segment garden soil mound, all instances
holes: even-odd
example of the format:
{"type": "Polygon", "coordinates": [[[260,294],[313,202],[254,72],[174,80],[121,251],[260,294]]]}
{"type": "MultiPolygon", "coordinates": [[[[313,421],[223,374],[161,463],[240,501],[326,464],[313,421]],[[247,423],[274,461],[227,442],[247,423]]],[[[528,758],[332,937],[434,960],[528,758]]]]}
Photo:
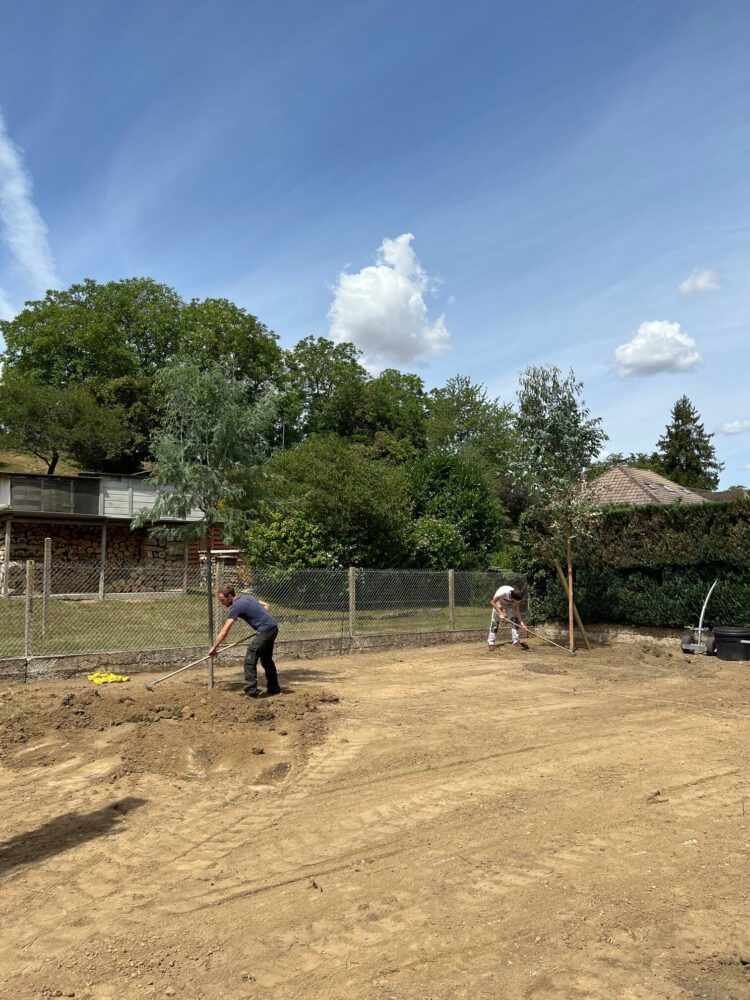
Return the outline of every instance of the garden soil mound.
{"type": "Polygon", "coordinates": [[[290,771],[290,759],[268,764],[267,757],[297,757],[323,738],[326,713],[339,699],[321,689],[253,700],[243,697],[236,682],[210,692],[195,676],[165,683],[153,693],[145,690],[141,680],[96,686],[84,679],[9,688],[0,692],[0,758],[5,765],[18,770],[58,764],[94,752],[101,766],[96,777],[102,778],[104,770],[113,781],[128,774],[150,774],[181,779],[224,781],[238,777],[262,779],[266,771],[276,780],[290,771]]]}

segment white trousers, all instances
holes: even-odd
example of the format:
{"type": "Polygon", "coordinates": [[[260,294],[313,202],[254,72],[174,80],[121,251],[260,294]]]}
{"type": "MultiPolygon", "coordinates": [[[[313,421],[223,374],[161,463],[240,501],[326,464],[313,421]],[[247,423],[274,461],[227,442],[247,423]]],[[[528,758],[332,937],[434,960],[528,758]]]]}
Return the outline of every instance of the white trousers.
{"type": "MultiPolygon", "coordinates": [[[[495,645],[497,635],[501,620],[497,613],[493,608],[488,636],[488,645],[495,645]]],[[[511,623],[511,630],[512,642],[517,645],[520,641],[520,633],[517,621],[515,617],[515,611],[506,612],[507,617],[511,623]]]]}

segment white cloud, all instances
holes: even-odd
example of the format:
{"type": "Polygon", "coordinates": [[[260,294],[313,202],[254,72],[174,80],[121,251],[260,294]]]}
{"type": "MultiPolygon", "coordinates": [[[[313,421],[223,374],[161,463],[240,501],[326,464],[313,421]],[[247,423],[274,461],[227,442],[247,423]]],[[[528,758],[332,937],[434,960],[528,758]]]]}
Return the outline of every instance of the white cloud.
{"type": "Polygon", "coordinates": [[[695,293],[714,291],[720,289],[721,285],[717,273],[711,269],[695,269],[679,286],[680,292],[684,295],[689,295],[695,293]]]}
{"type": "Polygon", "coordinates": [[[727,435],[734,435],[749,432],[750,430],[750,420],[746,419],[738,420],[723,423],[719,429],[719,433],[727,435]]]}
{"type": "Polygon", "coordinates": [[[677,373],[689,370],[700,364],[702,360],[698,352],[696,342],[681,330],[679,323],[664,321],[649,321],[641,324],[631,340],[617,347],[614,354],[615,367],[621,378],[625,378],[650,375],[663,372],[677,373]]]}
{"type": "Polygon", "coordinates": [[[409,362],[420,355],[441,353],[449,348],[450,335],[442,315],[433,323],[429,322],[425,295],[433,289],[435,284],[419,263],[412,247],[413,235],[407,232],[394,239],[384,239],[377,253],[376,263],[353,274],[342,272],[339,277],[329,314],[331,339],[337,343],[348,341],[360,348],[371,362],[409,362]]]}
{"type": "Polygon", "coordinates": [[[0,225],[3,239],[36,295],[41,294],[49,288],[59,285],[55,263],[49,247],[47,228],[33,200],[31,179],[24,165],[21,152],[9,136],[0,110],[0,225]]]}

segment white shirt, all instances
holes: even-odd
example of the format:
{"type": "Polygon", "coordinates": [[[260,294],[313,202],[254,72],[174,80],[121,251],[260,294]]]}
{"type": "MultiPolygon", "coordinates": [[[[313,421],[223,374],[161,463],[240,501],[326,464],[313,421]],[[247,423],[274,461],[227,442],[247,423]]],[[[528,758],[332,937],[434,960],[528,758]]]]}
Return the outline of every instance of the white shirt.
{"type": "Polygon", "coordinates": [[[515,610],[516,603],[510,596],[514,588],[507,585],[499,588],[494,595],[493,600],[498,602],[506,613],[515,610]]]}

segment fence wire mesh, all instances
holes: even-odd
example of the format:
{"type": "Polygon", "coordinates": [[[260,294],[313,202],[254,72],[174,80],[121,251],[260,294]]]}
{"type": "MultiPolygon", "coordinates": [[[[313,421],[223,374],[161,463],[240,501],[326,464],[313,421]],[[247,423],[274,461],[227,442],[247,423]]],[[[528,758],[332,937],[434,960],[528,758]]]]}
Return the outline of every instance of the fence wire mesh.
{"type": "MultiPolygon", "coordinates": [[[[5,599],[0,599],[0,658],[159,649],[208,645],[208,616],[207,567],[157,561],[153,563],[51,563],[20,564],[5,599]],[[32,583],[28,600],[26,591],[27,565],[32,583]]],[[[489,621],[489,602],[496,588],[507,581],[523,587],[526,582],[503,573],[344,569],[307,569],[290,571],[218,564],[212,568],[212,597],[214,632],[224,623],[226,611],[216,598],[217,587],[233,587],[237,594],[251,593],[268,603],[280,626],[279,638],[296,640],[335,639],[382,633],[440,633],[485,627],[489,621]]]]}

